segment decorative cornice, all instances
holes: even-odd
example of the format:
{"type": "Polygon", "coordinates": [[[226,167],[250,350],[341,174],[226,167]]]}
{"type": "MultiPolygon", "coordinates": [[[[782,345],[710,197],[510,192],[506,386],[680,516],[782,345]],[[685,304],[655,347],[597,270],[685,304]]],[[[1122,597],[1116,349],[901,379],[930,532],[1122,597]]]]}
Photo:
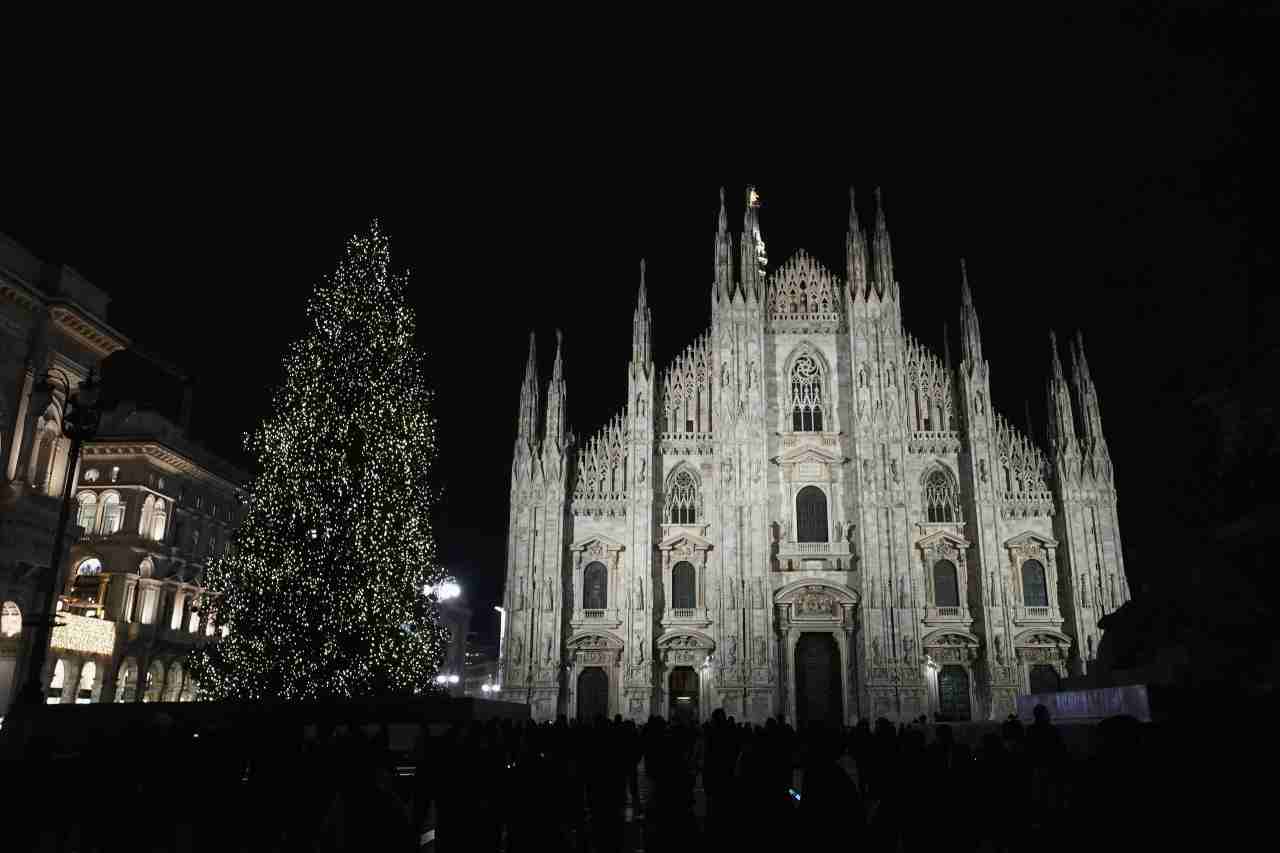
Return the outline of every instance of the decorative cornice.
{"type": "Polygon", "coordinates": [[[63,302],[51,302],[50,307],[50,315],[56,328],[74,340],[103,357],[128,347],[129,340],[103,322],[94,320],[75,305],[63,302]]]}
{"type": "Polygon", "coordinates": [[[180,472],[204,481],[214,482],[232,493],[243,486],[193,461],[187,456],[155,439],[141,438],[130,439],[113,437],[108,439],[96,439],[86,444],[82,455],[87,462],[90,458],[137,457],[152,459],[168,466],[176,472],[180,472]]]}

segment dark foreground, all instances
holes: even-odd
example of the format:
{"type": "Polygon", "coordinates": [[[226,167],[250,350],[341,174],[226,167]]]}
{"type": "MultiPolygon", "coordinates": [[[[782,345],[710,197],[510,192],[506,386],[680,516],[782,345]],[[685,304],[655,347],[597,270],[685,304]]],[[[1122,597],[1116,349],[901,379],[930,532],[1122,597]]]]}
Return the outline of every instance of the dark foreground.
{"type": "Polygon", "coordinates": [[[322,727],[313,740],[293,731],[193,731],[180,726],[101,738],[72,755],[59,755],[55,743],[37,744],[34,754],[5,768],[6,850],[95,851],[551,851],[784,850],[817,844],[839,850],[1047,851],[1185,849],[1198,838],[1240,839],[1263,803],[1229,766],[1249,755],[1233,753],[1231,732],[1117,718],[1101,723],[1089,755],[1072,754],[1054,725],[1010,723],[982,735],[974,749],[946,725],[895,727],[886,721],[837,732],[816,729],[799,733],[778,722],[752,727],[719,718],[696,729],[653,719],[644,727],[622,722],[534,724],[500,721],[457,723],[433,736],[425,728],[408,754],[392,750],[388,731],[322,727]]]}

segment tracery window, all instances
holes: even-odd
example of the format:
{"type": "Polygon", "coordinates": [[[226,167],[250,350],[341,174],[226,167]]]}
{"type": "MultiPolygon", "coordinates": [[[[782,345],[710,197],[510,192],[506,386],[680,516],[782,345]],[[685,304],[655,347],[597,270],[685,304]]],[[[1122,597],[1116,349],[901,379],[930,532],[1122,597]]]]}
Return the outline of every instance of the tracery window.
{"type": "Polygon", "coordinates": [[[929,523],[952,523],[960,521],[958,493],[954,483],[946,473],[940,470],[936,470],[929,474],[925,482],[923,497],[925,515],[929,523]]]}
{"type": "Polygon", "coordinates": [[[1021,570],[1024,602],[1025,607],[1049,607],[1045,568],[1038,560],[1030,559],[1023,563],[1021,570]]]}
{"type": "Polygon", "coordinates": [[[822,387],[823,381],[822,371],[815,359],[809,355],[801,355],[794,362],[791,373],[791,383],[792,429],[797,432],[821,432],[824,428],[822,387]]]}
{"type": "Polygon", "coordinates": [[[696,573],[692,564],[686,561],[681,561],[672,568],[672,587],[673,609],[691,609],[696,607],[696,573]]]}
{"type": "Polygon", "coordinates": [[[603,563],[597,562],[591,562],[584,571],[583,580],[583,605],[586,610],[603,610],[607,608],[607,591],[608,581],[607,570],[603,563]]]}
{"type": "Polygon", "coordinates": [[[78,497],[77,524],[88,532],[92,532],[96,521],[98,504],[96,492],[88,491],[82,491],[78,497]]]}
{"type": "Polygon", "coordinates": [[[796,498],[797,542],[827,542],[829,533],[827,517],[827,502],[825,494],[817,486],[806,486],[799,491],[796,498]]]}
{"type": "Polygon", "coordinates": [[[957,571],[956,567],[950,560],[939,560],[934,564],[933,571],[935,602],[937,607],[959,607],[959,598],[957,571]]]}
{"type": "Polygon", "coordinates": [[[697,483],[692,474],[687,470],[680,470],[673,478],[668,487],[666,516],[671,524],[693,524],[697,522],[698,514],[698,502],[697,483]]]}

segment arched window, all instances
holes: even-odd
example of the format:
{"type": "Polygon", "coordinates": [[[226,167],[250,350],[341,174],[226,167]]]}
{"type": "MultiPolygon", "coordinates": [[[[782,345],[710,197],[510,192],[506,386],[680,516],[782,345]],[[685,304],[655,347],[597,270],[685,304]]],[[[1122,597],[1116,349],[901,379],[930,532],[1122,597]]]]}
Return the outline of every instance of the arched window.
{"type": "Polygon", "coordinates": [[[691,609],[696,607],[696,574],[693,565],[686,561],[681,561],[672,568],[672,586],[673,608],[678,609],[691,609]]]}
{"type": "Polygon", "coordinates": [[[170,666],[164,691],[163,700],[167,702],[175,702],[180,701],[180,693],[183,685],[184,677],[183,667],[179,661],[174,661],[170,666]]]}
{"type": "Polygon", "coordinates": [[[925,515],[929,523],[954,523],[960,520],[958,496],[957,489],[949,476],[943,470],[935,470],[929,474],[925,481],[923,494],[925,515]]]}
{"type": "Polygon", "coordinates": [[[933,570],[935,598],[936,607],[959,607],[959,592],[956,566],[948,560],[940,560],[935,563],[933,570]]]}
{"type": "Polygon", "coordinates": [[[162,693],[164,685],[165,671],[163,665],[160,661],[154,661],[148,669],[143,701],[148,702],[157,702],[162,700],[162,693]]]}
{"type": "Polygon", "coordinates": [[[827,515],[827,500],[822,490],[814,486],[806,486],[799,491],[796,498],[797,542],[829,542],[829,533],[827,515]]]}
{"type": "Polygon", "coordinates": [[[608,577],[607,570],[603,563],[597,562],[591,562],[584,571],[583,580],[584,589],[583,594],[584,609],[591,610],[602,610],[607,609],[607,597],[608,577]]]}
{"type": "Polygon", "coordinates": [[[150,532],[150,538],[156,541],[160,542],[164,540],[167,522],[167,510],[165,502],[161,499],[157,499],[152,513],[150,532]]]}
{"type": "Polygon", "coordinates": [[[124,506],[118,493],[114,492],[106,492],[102,498],[102,520],[101,533],[106,534],[112,534],[118,532],[122,526],[124,514],[124,506]]]}
{"type": "Polygon", "coordinates": [[[102,564],[99,558],[94,557],[90,557],[81,561],[77,567],[77,575],[92,575],[101,573],[102,569],[102,564]]]}
{"type": "Polygon", "coordinates": [[[1045,568],[1038,560],[1031,559],[1022,564],[1022,579],[1024,606],[1029,607],[1049,607],[1045,568]]]}
{"type": "Polygon", "coordinates": [[[698,502],[697,483],[690,471],[682,468],[672,479],[668,487],[666,516],[671,524],[693,524],[697,522],[698,514],[698,502]]]}
{"type": "Polygon", "coordinates": [[[87,704],[92,702],[93,697],[94,683],[96,679],[97,671],[96,663],[90,659],[82,664],[76,700],[76,704],[87,704]]]}
{"type": "Polygon", "coordinates": [[[96,492],[90,491],[81,491],[77,497],[78,504],[77,517],[77,524],[89,533],[94,532],[98,505],[96,492]]]}
{"type": "Polygon", "coordinates": [[[14,601],[5,601],[0,608],[0,637],[14,637],[20,635],[22,628],[22,615],[19,607],[14,601]]]}
{"type": "Polygon", "coordinates": [[[56,704],[60,702],[62,690],[64,686],[66,673],[66,666],[64,660],[58,659],[55,665],[52,678],[46,693],[48,704],[56,704]]]}
{"type": "Polygon", "coordinates": [[[791,372],[790,398],[792,413],[792,429],[796,432],[821,432],[824,428],[823,374],[817,361],[811,355],[801,355],[795,360],[791,372]]]}
{"type": "Polygon", "coordinates": [[[136,661],[131,658],[125,661],[121,666],[116,685],[116,702],[134,702],[136,697],[138,672],[136,661]]]}
{"type": "Polygon", "coordinates": [[[139,519],[139,527],[138,532],[139,536],[148,536],[150,529],[150,523],[154,509],[155,497],[148,495],[143,504],[139,519]]]}

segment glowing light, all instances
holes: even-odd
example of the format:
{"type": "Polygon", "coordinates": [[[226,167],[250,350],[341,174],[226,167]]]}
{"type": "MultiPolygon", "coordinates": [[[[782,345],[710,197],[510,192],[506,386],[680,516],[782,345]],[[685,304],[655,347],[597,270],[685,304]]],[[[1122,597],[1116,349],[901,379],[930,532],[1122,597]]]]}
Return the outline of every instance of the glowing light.
{"type": "Polygon", "coordinates": [[[115,622],[62,612],[58,616],[59,624],[54,627],[52,634],[51,648],[86,654],[103,655],[109,656],[114,652],[115,642],[115,622]]]}
{"type": "Polygon", "coordinates": [[[448,579],[437,585],[428,585],[425,589],[425,593],[429,596],[434,594],[438,601],[444,601],[456,598],[461,595],[461,587],[454,579],[448,579]]]}
{"type": "Polygon", "coordinates": [[[761,201],[759,195],[754,187],[748,187],[748,203],[750,207],[757,208],[761,206],[761,201]]]}

